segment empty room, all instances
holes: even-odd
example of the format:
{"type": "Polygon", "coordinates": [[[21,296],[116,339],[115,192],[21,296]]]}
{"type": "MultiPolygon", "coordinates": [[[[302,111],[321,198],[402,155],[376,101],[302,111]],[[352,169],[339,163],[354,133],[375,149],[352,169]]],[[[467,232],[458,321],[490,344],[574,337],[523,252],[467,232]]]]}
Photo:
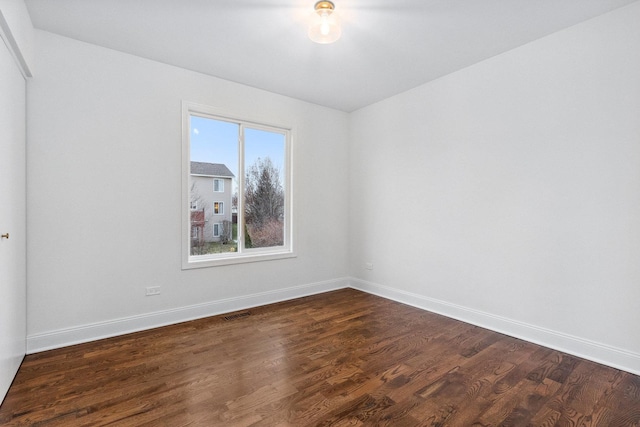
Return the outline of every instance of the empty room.
{"type": "Polygon", "coordinates": [[[640,0],[310,0],[0,0],[0,426],[640,426],[640,0]]]}

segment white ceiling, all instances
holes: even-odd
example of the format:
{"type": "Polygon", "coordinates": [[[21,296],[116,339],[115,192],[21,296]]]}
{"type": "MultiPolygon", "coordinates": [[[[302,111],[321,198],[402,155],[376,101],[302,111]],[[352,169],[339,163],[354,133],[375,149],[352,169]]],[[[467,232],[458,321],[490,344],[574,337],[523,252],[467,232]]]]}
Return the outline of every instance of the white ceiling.
{"type": "Polygon", "coordinates": [[[638,0],[335,0],[336,10],[342,17],[343,37],[333,45],[317,45],[306,37],[306,20],[316,0],[26,0],[34,27],[72,38],[333,108],[349,112],[409,89],[575,24],[638,0]]]}

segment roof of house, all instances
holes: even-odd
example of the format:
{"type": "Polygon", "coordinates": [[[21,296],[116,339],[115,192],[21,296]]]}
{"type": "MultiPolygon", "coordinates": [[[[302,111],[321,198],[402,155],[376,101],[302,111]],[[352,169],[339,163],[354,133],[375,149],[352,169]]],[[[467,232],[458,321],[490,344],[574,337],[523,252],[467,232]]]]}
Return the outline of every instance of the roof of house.
{"type": "Polygon", "coordinates": [[[222,164],[213,163],[197,162],[191,161],[191,175],[203,175],[221,177],[226,177],[233,178],[234,174],[228,169],[226,165],[222,164]]]}

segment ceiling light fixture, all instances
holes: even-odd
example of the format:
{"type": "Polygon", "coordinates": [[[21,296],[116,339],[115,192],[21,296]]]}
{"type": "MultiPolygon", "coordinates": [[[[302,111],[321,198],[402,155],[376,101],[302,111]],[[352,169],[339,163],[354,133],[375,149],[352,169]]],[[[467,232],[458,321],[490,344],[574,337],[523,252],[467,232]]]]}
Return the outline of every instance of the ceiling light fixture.
{"type": "Polygon", "coordinates": [[[341,30],[338,17],[334,10],[335,8],[334,4],[330,1],[318,1],[314,7],[315,11],[311,14],[308,34],[309,38],[316,43],[325,44],[333,43],[339,39],[341,35],[341,30]]]}

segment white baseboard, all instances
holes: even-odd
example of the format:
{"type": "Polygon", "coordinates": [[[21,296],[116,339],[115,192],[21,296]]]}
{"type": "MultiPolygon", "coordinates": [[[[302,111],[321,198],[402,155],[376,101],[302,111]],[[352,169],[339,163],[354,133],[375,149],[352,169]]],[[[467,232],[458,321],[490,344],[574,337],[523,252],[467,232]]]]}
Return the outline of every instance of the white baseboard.
{"type": "Polygon", "coordinates": [[[346,278],[332,280],[302,285],[273,291],[226,299],[134,316],[31,335],[27,336],[27,355],[43,351],[97,340],[139,331],[221,314],[288,300],[348,287],[350,281],[346,278]]]}
{"type": "Polygon", "coordinates": [[[349,287],[365,292],[376,295],[488,329],[550,348],[605,365],[635,374],[640,376],[640,354],[617,348],[559,332],[516,321],[476,310],[389,287],[354,278],[350,278],[349,287]]]}
{"type": "Polygon", "coordinates": [[[349,287],[465,322],[560,351],[635,374],[640,376],[640,354],[621,349],[502,317],[374,283],[354,278],[342,278],[332,280],[221,300],[91,324],[30,335],[27,338],[27,355],[43,351],[154,328],[283,301],[349,287]]]}

